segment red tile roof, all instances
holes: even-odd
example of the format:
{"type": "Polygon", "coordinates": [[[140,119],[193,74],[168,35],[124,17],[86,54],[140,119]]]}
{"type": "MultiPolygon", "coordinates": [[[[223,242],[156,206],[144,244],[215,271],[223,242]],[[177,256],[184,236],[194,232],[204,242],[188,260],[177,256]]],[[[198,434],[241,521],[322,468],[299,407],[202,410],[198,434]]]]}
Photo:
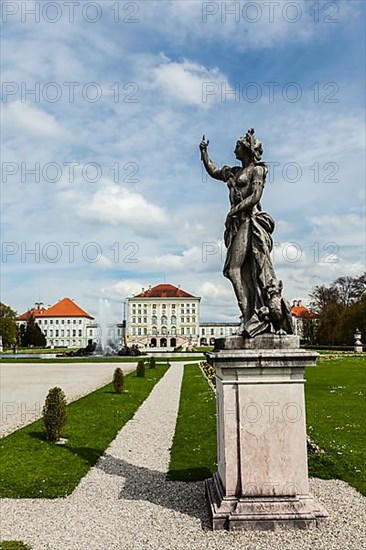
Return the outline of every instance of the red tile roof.
{"type": "Polygon", "coordinates": [[[90,315],[69,298],[64,298],[52,306],[48,308],[33,308],[24,313],[17,318],[17,320],[26,320],[32,312],[35,318],[54,317],[86,317],[90,319],[94,318],[90,315]]]}
{"type": "Polygon", "coordinates": [[[183,297],[191,298],[195,297],[182,289],[170,284],[161,284],[145,290],[134,297],[155,298],[168,298],[183,297]]]}
{"type": "Polygon", "coordinates": [[[25,320],[25,321],[30,317],[28,316],[33,315],[35,317],[39,317],[47,309],[42,307],[43,308],[32,308],[27,311],[16,318],[16,320],[20,321],[25,320]]]}

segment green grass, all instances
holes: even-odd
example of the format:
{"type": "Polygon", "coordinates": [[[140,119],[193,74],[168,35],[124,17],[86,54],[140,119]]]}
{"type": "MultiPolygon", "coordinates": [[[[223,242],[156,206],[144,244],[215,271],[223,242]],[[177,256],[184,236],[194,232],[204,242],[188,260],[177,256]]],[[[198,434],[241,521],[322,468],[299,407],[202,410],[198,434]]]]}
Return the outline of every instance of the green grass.
{"type": "Polygon", "coordinates": [[[365,459],[366,437],[366,361],[362,358],[346,357],[319,363],[318,367],[306,369],[306,405],[308,434],[326,453],[309,456],[309,476],[327,479],[341,479],[347,482],[363,494],[366,494],[366,474],[365,459]]]}
{"type": "MultiPolygon", "coordinates": [[[[0,363],[76,363],[80,362],[103,363],[114,363],[137,362],[141,358],[145,359],[146,362],[149,358],[148,356],[128,357],[122,357],[118,356],[110,357],[98,357],[89,356],[85,357],[80,357],[72,358],[73,357],[60,358],[2,358],[0,363]]],[[[163,363],[181,361],[200,361],[205,360],[205,357],[197,354],[196,355],[187,357],[173,356],[169,356],[155,357],[156,361],[163,363]]]]}
{"type": "Polygon", "coordinates": [[[29,550],[30,548],[29,546],[24,544],[24,543],[17,541],[3,541],[1,542],[0,543],[0,550],[29,550]]]}
{"type": "Polygon", "coordinates": [[[69,495],[75,488],[81,479],[97,461],[125,423],[130,419],[149,394],[155,384],[166,372],[168,366],[159,364],[156,369],[147,369],[145,378],[137,378],[134,372],[125,377],[125,392],[121,395],[115,394],[111,383],[68,405],[68,422],[62,436],[69,439],[65,445],[55,445],[48,442],[45,438],[42,419],[35,422],[19,430],[0,440],[0,496],[11,498],[54,498],[69,495]]]}
{"type": "MultiPolygon", "coordinates": [[[[365,405],[366,385],[366,362],[364,358],[347,357],[321,362],[315,367],[306,368],[306,400],[307,430],[312,440],[325,450],[325,454],[309,455],[309,476],[325,479],[343,479],[363,494],[366,494],[366,473],[365,458],[366,436],[366,409],[365,405]]],[[[196,479],[202,480],[210,476],[215,469],[216,451],[216,431],[214,415],[214,395],[196,366],[191,365],[185,367],[177,425],[171,453],[170,478],[184,481],[196,479]]]]}
{"type": "Polygon", "coordinates": [[[214,346],[197,346],[193,349],[198,352],[209,352],[213,350],[214,348],[214,346]]]}
{"type": "Polygon", "coordinates": [[[30,546],[16,540],[5,540],[1,542],[0,543],[0,550],[29,550],[30,546]]]}
{"type": "Polygon", "coordinates": [[[171,450],[168,478],[172,480],[191,481],[207,479],[216,471],[216,401],[215,396],[202,374],[197,364],[185,365],[180,398],[179,409],[175,433],[171,450]]]}

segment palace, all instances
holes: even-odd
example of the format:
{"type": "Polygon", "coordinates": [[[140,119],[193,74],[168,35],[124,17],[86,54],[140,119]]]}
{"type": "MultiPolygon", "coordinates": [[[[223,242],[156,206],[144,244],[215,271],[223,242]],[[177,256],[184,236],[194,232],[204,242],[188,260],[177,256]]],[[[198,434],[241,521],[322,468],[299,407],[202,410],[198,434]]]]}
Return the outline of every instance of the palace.
{"type": "Polygon", "coordinates": [[[16,321],[18,326],[25,324],[30,315],[33,315],[36,321],[46,338],[48,347],[85,347],[90,339],[95,340],[98,335],[98,327],[93,317],[81,308],[73,301],[69,298],[64,298],[52,306],[45,308],[42,303],[36,303],[34,307],[17,317],[16,321]]]}
{"type": "Polygon", "coordinates": [[[147,289],[142,289],[141,293],[127,299],[128,308],[127,319],[127,336],[129,345],[136,345],[142,348],[168,348],[173,349],[179,347],[185,348],[199,345],[199,332],[200,298],[192,295],[179,287],[168,284],[161,284],[147,289]]]}

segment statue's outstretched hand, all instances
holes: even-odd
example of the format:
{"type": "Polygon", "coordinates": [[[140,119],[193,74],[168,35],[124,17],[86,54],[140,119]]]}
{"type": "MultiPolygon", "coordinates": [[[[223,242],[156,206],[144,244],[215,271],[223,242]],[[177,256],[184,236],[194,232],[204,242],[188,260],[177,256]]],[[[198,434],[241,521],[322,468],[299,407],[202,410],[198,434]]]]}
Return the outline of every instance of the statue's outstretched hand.
{"type": "Polygon", "coordinates": [[[201,158],[204,153],[207,153],[207,148],[209,144],[209,139],[206,143],[205,135],[203,135],[202,139],[199,146],[201,153],[201,158]]]}

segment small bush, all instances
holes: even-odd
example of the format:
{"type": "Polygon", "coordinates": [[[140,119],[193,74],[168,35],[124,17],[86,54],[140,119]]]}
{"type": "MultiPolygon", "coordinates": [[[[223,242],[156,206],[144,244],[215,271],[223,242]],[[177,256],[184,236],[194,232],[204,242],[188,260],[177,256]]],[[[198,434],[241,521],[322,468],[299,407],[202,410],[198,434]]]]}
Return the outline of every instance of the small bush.
{"type": "Polygon", "coordinates": [[[66,400],[66,397],[62,389],[58,387],[55,387],[50,389],[46,398],[42,413],[43,413],[43,419],[47,435],[47,439],[53,442],[60,440],[62,430],[65,426],[67,421],[66,400]]]}
{"type": "Polygon", "coordinates": [[[145,363],[143,359],[140,359],[138,362],[136,370],[136,376],[139,377],[144,377],[145,375],[145,363]]]}
{"type": "Polygon", "coordinates": [[[113,379],[113,384],[115,391],[118,395],[123,393],[124,385],[124,374],[121,368],[117,367],[114,372],[113,379]]]}
{"type": "Polygon", "coordinates": [[[154,356],[151,356],[150,359],[149,364],[149,368],[152,369],[156,368],[156,361],[154,356]]]}

